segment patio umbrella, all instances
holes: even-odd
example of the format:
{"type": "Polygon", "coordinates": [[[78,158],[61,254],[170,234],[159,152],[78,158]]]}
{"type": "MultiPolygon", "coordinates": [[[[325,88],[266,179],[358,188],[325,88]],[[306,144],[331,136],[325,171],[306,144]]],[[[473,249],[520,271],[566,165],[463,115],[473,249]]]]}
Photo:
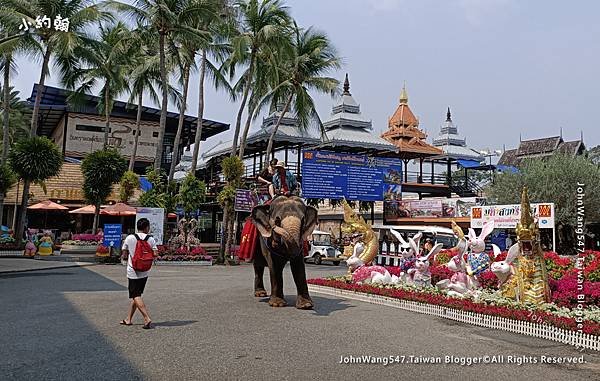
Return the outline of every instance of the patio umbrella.
{"type": "Polygon", "coordinates": [[[108,206],[99,213],[106,215],[121,216],[136,216],[136,209],[128,205],[119,202],[113,205],[108,206]]]}
{"type": "Polygon", "coordinates": [[[71,214],[94,214],[95,212],[95,206],[93,205],[89,205],[82,207],[68,212],[71,214]]]}
{"type": "Polygon", "coordinates": [[[33,210],[41,210],[45,211],[44,228],[46,228],[48,211],[63,211],[68,210],[68,208],[64,206],[49,200],[46,200],[30,206],[29,205],[28,209],[33,210]]]}
{"type": "Polygon", "coordinates": [[[29,205],[28,209],[35,210],[68,210],[68,208],[64,206],[49,200],[46,200],[30,206],[29,205]]]}

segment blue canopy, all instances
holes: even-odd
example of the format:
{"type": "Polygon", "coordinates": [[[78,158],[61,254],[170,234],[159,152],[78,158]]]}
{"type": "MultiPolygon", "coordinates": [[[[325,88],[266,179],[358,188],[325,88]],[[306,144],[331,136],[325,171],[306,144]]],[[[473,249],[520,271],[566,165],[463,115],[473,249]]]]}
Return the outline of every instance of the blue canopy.
{"type": "Polygon", "coordinates": [[[478,167],[482,164],[480,162],[476,160],[458,159],[457,161],[459,165],[463,167],[464,168],[473,168],[478,167]]]}
{"type": "Polygon", "coordinates": [[[504,165],[497,165],[496,167],[498,171],[503,172],[517,173],[521,172],[517,168],[513,166],[504,165]]]}
{"type": "Polygon", "coordinates": [[[140,189],[141,189],[145,192],[150,191],[148,190],[152,189],[152,185],[148,179],[147,178],[142,176],[139,181],[140,185],[140,189]]]}

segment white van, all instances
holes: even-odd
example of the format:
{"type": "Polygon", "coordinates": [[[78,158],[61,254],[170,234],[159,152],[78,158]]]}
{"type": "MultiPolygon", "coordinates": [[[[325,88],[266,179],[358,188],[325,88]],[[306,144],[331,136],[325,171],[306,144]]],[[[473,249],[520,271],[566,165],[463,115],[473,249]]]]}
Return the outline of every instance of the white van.
{"type": "Polygon", "coordinates": [[[332,235],[326,232],[315,230],[312,234],[311,240],[309,241],[310,247],[308,255],[305,259],[305,263],[311,261],[318,265],[324,262],[330,262],[337,266],[342,261],[341,252],[334,247],[332,243],[332,235]]]}

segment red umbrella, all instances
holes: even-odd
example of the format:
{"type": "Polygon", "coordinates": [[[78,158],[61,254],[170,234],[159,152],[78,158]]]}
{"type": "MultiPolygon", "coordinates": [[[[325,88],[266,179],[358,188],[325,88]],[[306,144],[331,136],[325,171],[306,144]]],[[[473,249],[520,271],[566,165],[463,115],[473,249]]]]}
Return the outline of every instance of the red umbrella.
{"type": "Polygon", "coordinates": [[[128,205],[119,202],[113,205],[111,205],[103,209],[100,213],[105,215],[122,216],[136,216],[136,209],[128,205]]]}
{"type": "Polygon", "coordinates": [[[94,214],[95,212],[95,206],[93,205],[89,205],[70,211],[69,212],[69,213],[74,214],[94,214]]]}
{"type": "Polygon", "coordinates": [[[28,209],[35,210],[68,210],[68,208],[64,206],[49,200],[46,200],[30,206],[29,205],[28,209]]]}

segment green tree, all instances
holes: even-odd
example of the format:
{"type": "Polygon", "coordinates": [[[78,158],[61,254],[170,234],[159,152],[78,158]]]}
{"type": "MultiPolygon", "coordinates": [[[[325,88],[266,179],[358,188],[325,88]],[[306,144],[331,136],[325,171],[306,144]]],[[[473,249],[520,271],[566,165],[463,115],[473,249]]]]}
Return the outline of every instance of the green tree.
{"type": "MultiPolygon", "coordinates": [[[[17,179],[14,173],[7,164],[0,164],[0,196],[4,197],[10,188],[16,183],[17,179]]],[[[0,213],[0,225],[1,223],[1,219],[2,215],[0,213]]]]}
{"type": "Polygon", "coordinates": [[[266,158],[270,157],[273,147],[273,141],[283,118],[288,109],[292,106],[300,123],[299,128],[306,129],[312,120],[316,122],[323,136],[325,133],[310,92],[313,91],[335,95],[340,81],[323,75],[332,70],[340,68],[341,60],[330,40],[325,34],[311,29],[303,30],[294,22],[292,37],[292,47],[291,54],[282,56],[288,61],[283,64],[284,80],[274,90],[276,103],[281,99],[286,99],[282,112],[271,132],[267,147],[266,158]]]}
{"type": "Polygon", "coordinates": [[[29,198],[29,190],[31,182],[42,183],[49,178],[58,175],[62,166],[63,161],[63,157],[58,147],[52,141],[45,137],[33,137],[23,139],[15,143],[8,157],[11,168],[23,181],[23,194],[16,226],[16,237],[23,237],[24,224],[29,198]]]}
{"type": "Polygon", "coordinates": [[[120,181],[120,190],[119,197],[120,201],[124,203],[128,203],[131,198],[134,194],[135,190],[139,188],[140,184],[138,175],[132,171],[128,170],[128,171],[124,173],[120,181]]]}
{"type": "Polygon", "coordinates": [[[242,178],[244,171],[244,165],[241,159],[236,156],[224,158],[221,164],[224,177],[226,184],[222,191],[218,194],[217,200],[223,209],[223,231],[221,245],[220,255],[219,259],[220,263],[224,263],[225,259],[225,255],[229,254],[233,240],[234,214],[234,203],[236,190],[242,185],[242,178]]]}
{"type": "Polygon", "coordinates": [[[176,184],[167,182],[167,176],[164,170],[160,169],[159,170],[149,167],[146,173],[146,177],[153,187],[150,190],[143,192],[138,201],[142,207],[163,208],[167,214],[168,213],[174,211],[177,200],[177,196],[175,188],[176,184]]]}
{"type": "Polygon", "coordinates": [[[199,209],[204,201],[206,194],[206,184],[202,181],[195,177],[192,173],[188,173],[181,185],[178,197],[179,201],[183,208],[185,213],[189,214],[199,209]]]}
{"type": "MultiPolygon", "coordinates": [[[[0,0],[0,25],[20,25],[23,19],[34,24],[37,16],[47,16],[50,20],[54,20],[58,17],[69,20],[68,30],[58,30],[53,27],[45,28],[31,28],[26,32],[27,37],[35,40],[36,45],[29,48],[27,53],[35,56],[42,55],[42,62],[37,92],[32,113],[30,136],[36,136],[39,119],[39,112],[46,79],[49,74],[49,66],[51,58],[54,57],[55,62],[63,78],[68,77],[71,70],[82,50],[94,42],[94,38],[89,33],[91,27],[95,26],[98,21],[110,21],[111,15],[103,11],[100,5],[88,0],[0,0]]],[[[2,43],[0,50],[4,47],[2,43]]]]}
{"type": "Polygon", "coordinates": [[[257,62],[261,50],[267,47],[274,51],[279,47],[285,46],[285,34],[290,24],[291,19],[288,8],[279,0],[249,0],[236,2],[236,7],[241,20],[239,33],[232,39],[232,53],[227,63],[232,79],[235,75],[237,65],[247,65],[245,71],[241,74],[237,87],[242,93],[241,103],[237,115],[231,151],[231,157],[237,154],[238,141],[241,128],[242,116],[248,102],[249,94],[255,83],[257,68],[257,62]]]}
{"type": "Polygon", "coordinates": [[[162,85],[161,112],[159,123],[160,127],[154,167],[159,170],[163,156],[163,143],[166,124],[168,101],[168,71],[166,55],[166,51],[169,40],[175,36],[193,36],[202,37],[204,33],[190,26],[186,21],[198,17],[198,13],[205,11],[202,1],[179,0],[136,0],[131,4],[109,0],[107,4],[133,18],[140,25],[157,31],[159,38],[159,57],[160,77],[162,85]]]}
{"type": "Polygon", "coordinates": [[[76,104],[82,101],[84,94],[88,94],[101,83],[102,100],[98,103],[98,111],[105,116],[104,139],[104,149],[109,145],[110,117],[114,101],[118,96],[127,90],[126,71],[133,58],[134,50],[131,43],[130,32],[124,23],[119,22],[114,25],[99,25],[99,40],[93,42],[79,51],[79,63],[74,67],[63,81],[69,88],[77,88],[69,97],[70,101],[76,104]]]}
{"type": "Polygon", "coordinates": [[[93,232],[96,232],[98,228],[100,207],[112,192],[112,186],[120,181],[127,169],[127,162],[117,150],[109,148],[105,148],[88,154],[84,159],[81,168],[84,179],[83,190],[84,196],[87,202],[95,206],[93,232]]]}
{"type": "Polygon", "coordinates": [[[194,146],[192,154],[192,162],[190,172],[195,174],[196,170],[203,127],[204,105],[205,105],[204,88],[205,80],[207,76],[212,79],[214,87],[218,89],[222,88],[231,94],[232,90],[230,85],[214,62],[223,62],[225,58],[230,52],[230,45],[228,39],[235,31],[236,26],[233,9],[229,5],[229,0],[206,0],[212,3],[213,8],[213,12],[207,12],[204,16],[199,19],[197,28],[206,32],[210,35],[210,39],[204,39],[200,40],[199,53],[200,57],[199,68],[198,91],[198,116],[194,141],[194,146]]]}
{"type": "Polygon", "coordinates": [[[524,185],[528,187],[530,202],[553,202],[555,206],[555,220],[558,230],[558,253],[563,254],[571,254],[575,248],[573,228],[576,224],[577,214],[577,195],[576,190],[580,183],[585,184],[585,217],[587,222],[597,222],[600,218],[600,189],[596,186],[600,181],[600,168],[585,157],[581,156],[574,157],[567,155],[556,154],[546,159],[530,159],[521,164],[519,173],[503,173],[496,176],[495,183],[486,188],[486,193],[491,201],[498,204],[511,204],[520,203],[521,191],[524,185]]]}
{"type": "Polygon", "coordinates": [[[3,118],[8,117],[7,129],[3,132],[2,141],[2,151],[7,157],[12,143],[18,140],[29,136],[29,130],[28,121],[25,115],[28,111],[27,103],[19,98],[19,92],[12,87],[8,87],[8,95],[6,95],[5,88],[6,87],[0,86],[0,90],[4,95],[0,104],[3,111],[3,118]],[[4,97],[7,97],[8,101],[8,115],[4,113],[5,108],[4,97]]]}

